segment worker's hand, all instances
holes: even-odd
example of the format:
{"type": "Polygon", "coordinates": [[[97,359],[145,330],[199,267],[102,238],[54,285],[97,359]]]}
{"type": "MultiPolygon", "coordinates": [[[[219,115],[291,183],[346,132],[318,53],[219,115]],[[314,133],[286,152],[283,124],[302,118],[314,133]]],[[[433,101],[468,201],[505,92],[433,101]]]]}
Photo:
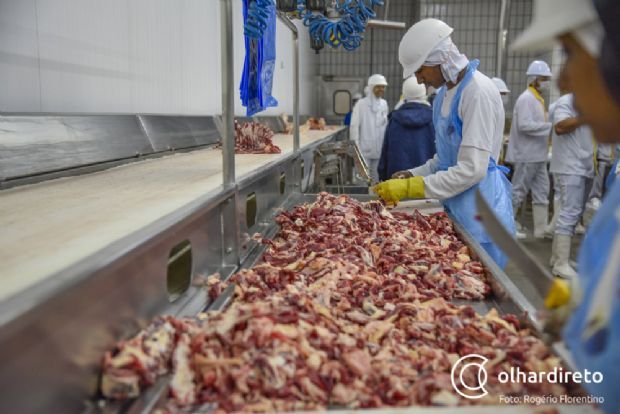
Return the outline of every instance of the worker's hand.
{"type": "Polygon", "coordinates": [[[399,171],[394,173],[391,178],[394,179],[398,179],[409,178],[413,177],[413,175],[410,171],[406,170],[402,170],[404,171],[399,171]]]}
{"type": "Polygon", "coordinates": [[[550,342],[559,340],[564,326],[568,319],[572,314],[574,310],[581,300],[581,290],[578,279],[567,279],[555,278],[544,301],[545,308],[541,313],[540,317],[543,323],[543,331],[547,336],[547,340],[550,342]]]}
{"type": "Polygon", "coordinates": [[[419,176],[415,176],[407,179],[391,179],[378,184],[373,187],[373,191],[389,204],[395,204],[404,198],[425,198],[423,177],[419,176]]]}
{"type": "Polygon", "coordinates": [[[568,281],[560,278],[555,277],[553,281],[546,298],[544,304],[547,309],[553,309],[567,305],[570,301],[571,297],[571,287],[568,281]]]}

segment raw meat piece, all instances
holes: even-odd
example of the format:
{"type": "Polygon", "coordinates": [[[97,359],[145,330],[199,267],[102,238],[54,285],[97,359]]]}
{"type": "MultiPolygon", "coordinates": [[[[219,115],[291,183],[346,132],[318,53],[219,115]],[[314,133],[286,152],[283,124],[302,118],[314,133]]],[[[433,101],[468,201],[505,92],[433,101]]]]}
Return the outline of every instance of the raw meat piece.
{"type": "Polygon", "coordinates": [[[281,153],[281,149],[273,143],[272,138],[274,134],[270,128],[257,122],[251,122],[240,124],[235,119],[235,154],[268,154],[281,153]]]}

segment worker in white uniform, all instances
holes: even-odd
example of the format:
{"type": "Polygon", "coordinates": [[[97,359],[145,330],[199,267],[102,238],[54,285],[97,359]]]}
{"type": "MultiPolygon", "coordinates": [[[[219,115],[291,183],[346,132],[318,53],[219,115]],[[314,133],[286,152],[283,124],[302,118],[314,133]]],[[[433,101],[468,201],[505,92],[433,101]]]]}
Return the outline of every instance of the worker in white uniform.
{"type": "MultiPolygon", "coordinates": [[[[592,132],[597,142],[605,144],[620,143],[620,26],[617,19],[620,14],[620,1],[594,0],[598,13],[594,8],[591,1],[577,0],[537,0],[534,4],[534,14],[531,26],[512,45],[520,51],[545,49],[551,47],[555,39],[560,40],[565,51],[566,61],[560,77],[564,86],[574,95],[574,105],[580,118],[592,128],[592,132]]],[[[569,318],[562,335],[577,372],[601,372],[601,381],[585,381],[581,384],[590,394],[603,400],[601,407],[606,414],[620,414],[620,351],[620,251],[620,186],[616,183],[609,189],[582,242],[578,259],[578,286],[573,286],[572,292],[582,290],[582,294],[571,294],[573,301],[567,308],[558,310],[569,318]]]]}
{"type": "Polygon", "coordinates": [[[374,74],[368,78],[368,93],[364,98],[360,99],[353,109],[350,128],[350,139],[357,143],[368,165],[370,174],[374,182],[378,182],[379,179],[377,170],[381,153],[382,145],[388,118],[388,107],[387,102],[383,98],[387,84],[385,77],[379,74],[374,74]]]}
{"type": "Polygon", "coordinates": [[[510,197],[510,184],[496,161],[499,155],[505,116],[500,94],[492,80],[477,70],[478,60],[469,61],[458,49],[451,39],[452,28],[442,21],[435,19],[424,19],[411,27],[401,41],[399,48],[399,59],[404,70],[404,79],[415,75],[419,83],[439,89],[433,105],[433,121],[437,154],[422,166],[410,170],[394,173],[393,178],[377,185],[373,190],[389,203],[395,203],[404,198],[432,198],[441,200],[445,208],[482,246],[501,268],[506,264],[506,256],[493,242],[476,218],[475,191],[480,190],[508,230],[514,233],[514,222],[510,197]]]}
{"type": "Polygon", "coordinates": [[[565,278],[573,278],[577,276],[576,271],[569,264],[572,238],[583,211],[588,183],[594,176],[594,144],[591,130],[579,116],[574,106],[574,95],[570,93],[562,96],[553,106],[552,154],[550,170],[554,177],[555,189],[560,195],[559,203],[560,207],[553,238],[552,257],[553,274],[565,278]]]}
{"type": "Polygon", "coordinates": [[[548,219],[549,188],[549,179],[547,169],[548,147],[548,141],[551,128],[551,123],[547,121],[545,111],[545,104],[542,94],[549,89],[550,79],[552,75],[548,65],[542,61],[533,61],[529,66],[526,73],[528,77],[528,87],[518,98],[515,103],[506,158],[506,162],[514,164],[512,201],[515,214],[525,200],[529,191],[532,191],[534,227],[534,237],[543,239],[548,219]]]}
{"type": "Polygon", "coordinates": [[[507,86],[503,79],[497,77],[493,77],[492,80],[498,89],[499,90],[504,108],[506,107],[509,102],[509,95],[510,91],[507,86]]]}

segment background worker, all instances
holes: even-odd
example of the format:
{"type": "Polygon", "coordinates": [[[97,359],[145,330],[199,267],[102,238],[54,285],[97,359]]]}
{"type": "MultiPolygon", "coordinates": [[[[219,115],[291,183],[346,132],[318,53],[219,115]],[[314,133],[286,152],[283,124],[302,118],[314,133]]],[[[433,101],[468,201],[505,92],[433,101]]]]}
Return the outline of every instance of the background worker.
{"type": "Polygon", "coordinates": [[[501,143],[500,138],[504,127],[505,115],[499,91],[491,79],[477,71],[479,60],[470,61],[461,53],[449,37],[454,29],[438,19],[424,19],[411,27],[400,42],[399,57],[406,78],[415,74],[418,82],[439,89],[433,105],[433,122],[437,155],[422,166],[408,171],[397,172],[394,176],[399,178],[388,180],[375,186],[373,190],[388,202],[394,203],[404,198],[437,198],[484,248],[501,268],[506,264],[506,256],[492,241],[476,217],[475,192],[479,189],[510,232],[515,232],[510,194],[510,184],[495,161],[499,155],[501,143]]]}
{"type": "Polygon", "coordinates": [[[507,86],[505,82],[500,78],[496,77],[493,77],[492,79],[499,91],[501,96],[502,102],[505,108],[509,102],[509,97],[510,91],[507,86]]]}
{"type": "Polygon", "coordinates": [[[531,189],[533,202],[534,237],[543,238],[547,226],[548,214],[549,192],[550,187],[547,168],[548,148],[548,141],[551,125],[547,120],[545,112],[545,102],[542,94],[548,91],[552,74],[548,65],[542,61],[533,61],[526,70],[528,88],[520,95],[515,103],[506,158],[506,162],[514,164],[514,172],[512,178],[513,189],[512,196],[512,202],[515,213],[526,199],[528,193],[531,189]]]}
{"type": "Polygon", "coordinates": [[[353,109],[357,103],[362,97],[362,95],[358,92],[357,92],[352,95],[351,109],[345,116],[343,122],[344,126],[350,126],[353,109]]]}
{"type": "MultiPolygon", "coordinates": [[[[562,84],[574,94],[574,105],[581,119],[591,127],[594,136],[600,144],[620,144],[620,24],[620,3],[606,0],[594,1],[598,9],[598,17],[590,1],[576,0],[536,0],[534,8],[534,18],[532,24],[516,41],[513,47],[520,50],[533,50],[551,45],[555,39],[559,39],[565,51],[566,61],[561,76],[562,84]]],[[[577,306],[564,329],[563,338],[578,370],[600,371],[604,379],[599,383],[591,382],[582,384],[592,395],[604,398],[602,407],[606,414],[617,414],[620,410],[620,394],[617,387],[620,381],[620,275],[620,185],[615,184],[608,191],[583,240],[578,259],[579,284],[583,295],[576,295],[577,306]]]]}
{"type": "Polygon", "coordinates": [[[562,96],[555,104],[553,110],[553,120],[552,141],[553,149],[550,170],[554,177],[555,191],[559,193],[559,214],[555,225],[552,250],[552,258],[553,274],[565,278],[574,278],[578,275],[569,263],[572,239],[576,227],[582,216],[585,203],[586,191],[589,186],[589,181],[594,177],[594,147],[591,129],[585,125],[575,109],[573,93],[569,93],[562,96]]]}
{"type": "Polygon", "coordinates": [[[434,131],[432,121],[432,109],[427,100],[425,86],[417,82],[416,77],[412,76],[403,82],[403,102],[401,106],[390,113],[388,117],[388,125],[386,129],[378,170],[379,178],[382,181],[389,179],[395,172],[420,166],[433,157],[436,153],[434,131]]]}
{"type": "Polygon", "coordinates": [[[379,74],[374,74],[368,78],[368,94],[364,98],[360,99],[353,109],[350,128],[350,139],[357,143],[368,165],[370,174],[374,182],[378,181],[378,174],[377,170],[387,122],[388,108],[387,102],[383,98],[387,84],[385,77],[379,74]]]}

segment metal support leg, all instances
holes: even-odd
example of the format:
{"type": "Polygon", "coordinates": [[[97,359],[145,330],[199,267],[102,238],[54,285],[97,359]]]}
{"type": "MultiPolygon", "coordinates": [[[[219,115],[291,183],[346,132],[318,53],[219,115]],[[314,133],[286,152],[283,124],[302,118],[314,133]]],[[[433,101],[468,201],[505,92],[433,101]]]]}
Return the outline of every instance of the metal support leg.
{"type": "MultiPolygon", "coordinates": [[[[277,12],[277,16],[289,29],[293,36],[293,79],[294,83],[293,88],[293,111],[294,133],[293,139],[294,147],[294,153],[299,156],[300,150],[299,99],[299,47],[298,32],[297,28],[284,12],[277,12]]],[[[298,173],[294,180],[301,192],[301,181],[303,178],[298,173]]]]}
{"type": "MultiPolygon", "coordinates": [[[[227,189],[235,187],[235,156],[234,133],[234,74],[233,39],[232,0],[220,0],[221,48],[221,73],[222,95],[222,118],[223,126],[222,147],[223,169],[223,188],[227,189]]],[[[222,261],[224,265],[237,265],[239,261],[239,228],[236,214],[238,201],[236,196],[228,199],[221,213],[221,237],[224,244],[222,261]]]]}
{"type": "Polygon", "coordinates": [[[234,89],[233,85],[234,79],[233,75],[234,65],[233,55],[232,8],[232,0],[220,0],[221,47],[221,68],[222,102],[223,140],[222,144],[223,166],[223,186],[226,189],[235,185],[235,168],[234,145],[234,89]]]}

